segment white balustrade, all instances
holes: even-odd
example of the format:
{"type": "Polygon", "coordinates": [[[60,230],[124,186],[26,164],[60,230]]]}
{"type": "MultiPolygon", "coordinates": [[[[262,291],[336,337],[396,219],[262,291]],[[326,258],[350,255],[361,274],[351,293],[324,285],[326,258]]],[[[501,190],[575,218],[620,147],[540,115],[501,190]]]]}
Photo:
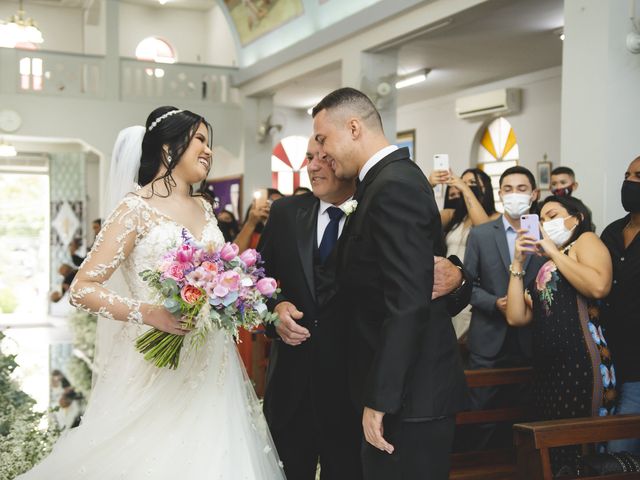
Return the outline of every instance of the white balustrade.
{"type": "Polygon", "coordinates": [[[106,79],[106,64],[104,56],[70,54],[37,50],[25,50],[0,48],[0,93],[19,93],[100,99],[105,97],[118,98],[122,101],[167,100],[188,100],[215,103],[238,103],[239,95],[238,90],[231,87],[231,76],[237,69],[231,68],[191,64],[167,64],[150,62],[127,58],[120,58],[120,85],[108,85],[106,79]],[[119,88],[119,92],[110,90],[119,88]]]}

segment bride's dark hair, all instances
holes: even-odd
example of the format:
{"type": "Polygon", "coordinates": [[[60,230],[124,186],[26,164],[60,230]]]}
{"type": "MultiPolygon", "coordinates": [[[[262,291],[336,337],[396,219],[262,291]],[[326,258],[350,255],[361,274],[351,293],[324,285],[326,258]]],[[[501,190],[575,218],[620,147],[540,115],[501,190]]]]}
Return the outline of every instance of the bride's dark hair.
{"type": "MultiPolygon", "coordinates": [[[[152,196],[154,193],[154,182],[162,180],[169,193],[176,184],[171,175],[172,171],[176,167],[200,125],[204,124],[208,129],[209,147],[212,148],[212,128],[205,118],[188,110],[183,110],[164,117],[167,113],[178,110],[175,106],[162,106],[151,112],[146,121],[146,131],[143,138],[141,159],[137,182],[141,187],[151,183],[152,196]],[[162,165],[166,168],[166,173],[154,180],[162,165]]],[[[190,185],[190,194],[193,195],[193,189],[190,185]]]]}

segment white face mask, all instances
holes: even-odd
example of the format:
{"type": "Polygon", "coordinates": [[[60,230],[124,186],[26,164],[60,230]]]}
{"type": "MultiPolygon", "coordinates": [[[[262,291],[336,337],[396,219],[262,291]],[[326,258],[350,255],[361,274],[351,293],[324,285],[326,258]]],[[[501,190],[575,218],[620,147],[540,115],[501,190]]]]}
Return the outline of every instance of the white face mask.
{"type": "Polygon", "coordinates": [[[528,212],[532,203],[530,194],[511,193],[503,196],[502,198],[505,212],[510,217],[515,220],[519,219],[520,216],[528,212]]]}
{"type": "Polygon", "coordinates": [[[564,218],[557,218],[543,223],[543,228],[546,233],[554,244],[558,247],[562,246],[568,241],[571,236],[572,231],[576,228],[577,224],[571,229],[567,229],[565,225],[565,220],[573,217],[571,216],[564,218]]]}

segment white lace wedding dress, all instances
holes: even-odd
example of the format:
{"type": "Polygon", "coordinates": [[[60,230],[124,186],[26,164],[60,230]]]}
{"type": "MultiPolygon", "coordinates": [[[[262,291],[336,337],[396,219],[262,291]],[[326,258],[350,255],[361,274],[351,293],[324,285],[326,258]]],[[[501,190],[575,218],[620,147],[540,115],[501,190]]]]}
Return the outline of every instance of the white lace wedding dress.
{"type": "MultiPolygon", "coordinates": [[[[205,345],[196,352],[183,350],[177,370],[160,369],[147,362],[134,346],[135,339],[150,327],[138,324],[140,302],[158,303],[153,293],[137,274],[143,270],[155,268],[162,254],[177,243],[183,235],[191,235],[186,229],[151,206],[144,199],[131,195],[123,200],[105,223],[85,266],[96,281],[91,287],[72,288],[72,297],[77,306],[102,315],[133,320],[129,322],[118,322],[117,337],[107,363],[101,370],[81,425],[63,434],[48,457],[20,479],[73,480],[141,479],[230,480],[277,480],[285,477],[253,388],[247,376],[232,338],[224,331],[214,331],[205,345]],[[104,282],[119,265],[132,293],[130,298],[119,296],[105,287],[104,282]]],[[[207,217],[207,225],[198,241],[220,244],[224,241],[210,207],[203,201],[207,217]]]]}

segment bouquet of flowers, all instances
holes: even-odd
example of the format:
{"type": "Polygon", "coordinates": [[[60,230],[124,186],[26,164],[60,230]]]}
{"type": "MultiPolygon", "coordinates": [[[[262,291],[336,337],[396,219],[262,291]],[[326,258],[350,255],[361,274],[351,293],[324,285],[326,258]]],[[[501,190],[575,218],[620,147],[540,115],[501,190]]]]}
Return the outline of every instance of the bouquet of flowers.
{"type": "Polygon", "coordinates": [[[144,354],[144,358],[159,367],[177,368],[185,337],[189,339],[190,347],[196,349],[200,347],[214,327],[229,331],[237,342],[240,328],[253,329],[263,323],[275,323],[278,316],[269,312],[265,302],[279,293],[275,279],[265,276],[259,252],[249,248],[240,255],[238,245],[227,243],[217,250],[211,245],[199,245],[185,234],[182,243],[166,252],[160,260],[158,269],[141,271],[139,274],[157,293],[165,308],[172,313],[182,317],[184,328],[192,331],[185,336],[167,333],[153,328],[140,336],[136,342],[137,349],[144,354]]]}

